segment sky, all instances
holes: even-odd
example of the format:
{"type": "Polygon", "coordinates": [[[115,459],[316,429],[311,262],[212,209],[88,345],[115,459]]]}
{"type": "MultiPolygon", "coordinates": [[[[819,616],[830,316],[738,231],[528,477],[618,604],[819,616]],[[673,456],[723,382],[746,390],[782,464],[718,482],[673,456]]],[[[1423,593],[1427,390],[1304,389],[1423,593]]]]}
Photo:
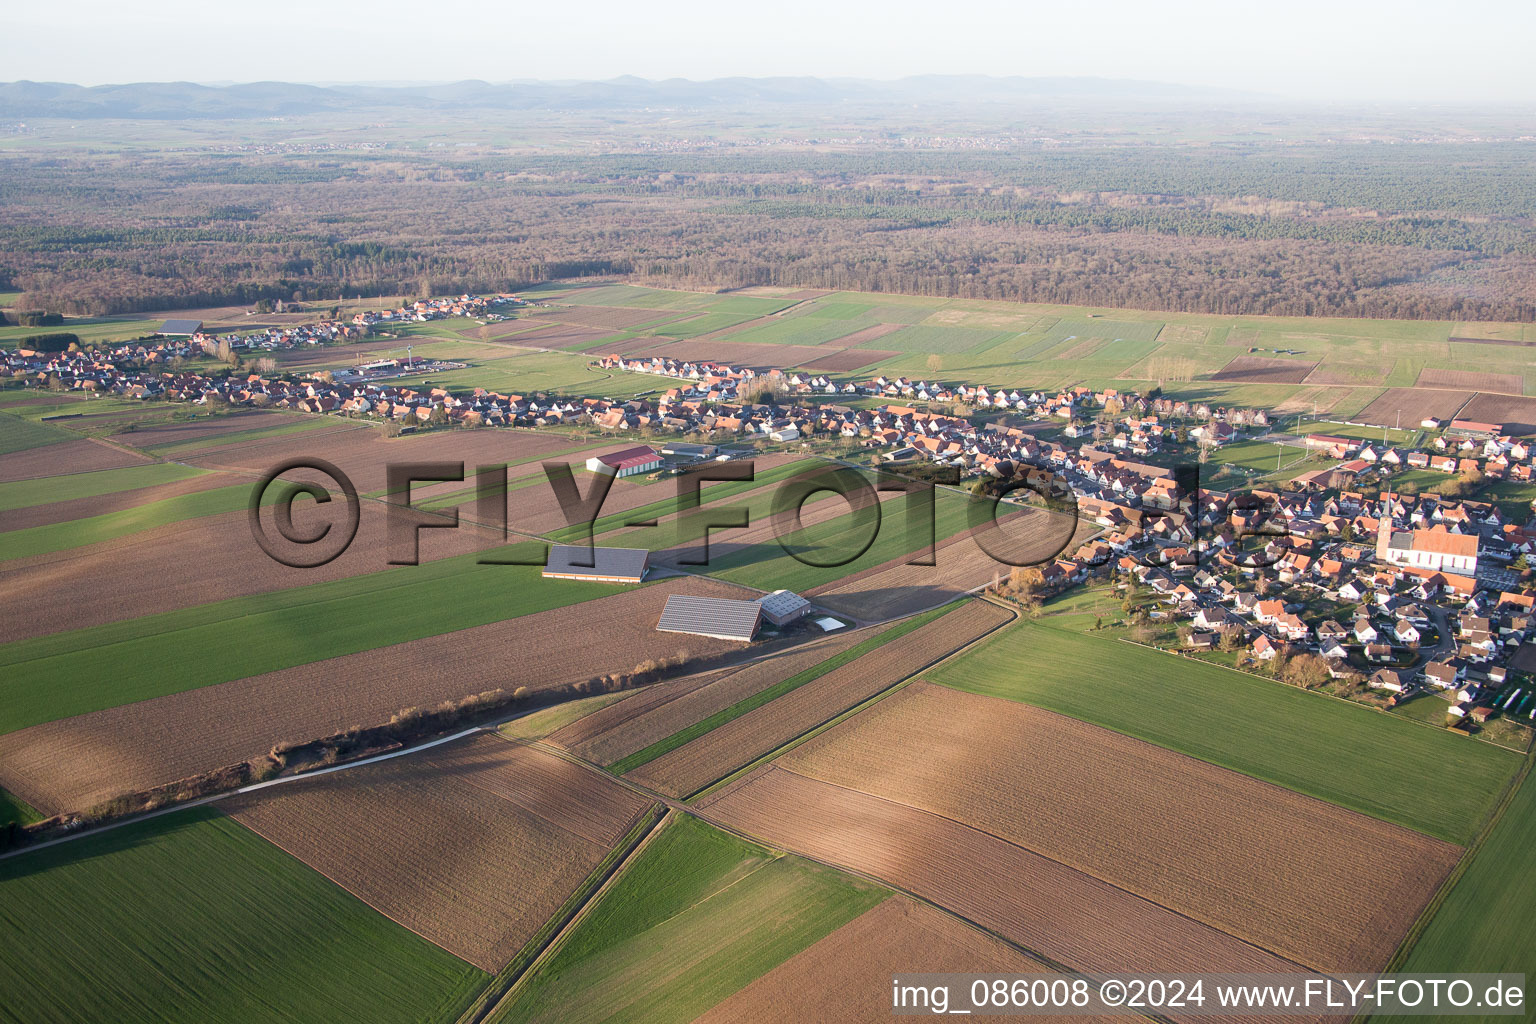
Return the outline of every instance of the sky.
{"type": "Polygon", "coordinates": [[[11,7],[0,35],[0,80],[64,81],[88,85],[165,80],[340,82],[579,79],[805,75],[889,79],[915,74],[1076,75],[1160,81],[1338,102],[1536,103],[1536,3],[1531,0],[1393,0],[1305,0],[1263,5],[1250,0],[1138,0],[986,2],[982,0],[779,0],[745,3],[740,0],[581,0],[577,3],[456,0],[262,0],[166,0],[138,5],[112,0],[53,0],[11,7]]]}

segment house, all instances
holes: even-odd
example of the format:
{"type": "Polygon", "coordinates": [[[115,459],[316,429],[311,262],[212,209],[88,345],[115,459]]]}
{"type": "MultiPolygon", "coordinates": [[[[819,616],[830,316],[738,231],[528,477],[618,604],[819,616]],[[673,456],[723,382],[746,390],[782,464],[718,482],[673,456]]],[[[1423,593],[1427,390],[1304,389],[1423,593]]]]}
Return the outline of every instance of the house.
{"type": "Polygon", "coordinates": [[[1442,662],[1430,662],[1424,667],[1423,674],[1426,680],[1436,686],[1443,689],[1450,689],[1455,685],[1462,673],[1460,669],[1450,663],[1442,662]]]}
{"type": "Polygon", "coordinates": [[[1401,694],[1407,684],[1402,677],[1402,672],[1396,672],[1389,668],[1377,668],[1366,681],[1366,685],[1373,689],[1384,689],[1395,694],[1401,694]]]}
{"type": "Polygon", "coordinates": [[[1399,618],[1395,624],[1394,629],[1394,636],[1401,644],[1416,645],[1420,640],[1420,632],[1412,623],[1405,618],[1399,618]]]}
{"type": "Polygon", "coordinates": [[[1369,644],[1375,642],[1378,638],[1378,633],[1368,618],[1362,616],[1353,623],[1353,631],[1355,638],[1358,642],[1369,644]]]}
{"type": "Polygon", "coordinates": [[[586,467],[590,472],[619,477],[625,477],[653,471],[661,468],[663,464],[661,455],[648,446],[638,446],[592,457],[587,460],[586,467]]]}

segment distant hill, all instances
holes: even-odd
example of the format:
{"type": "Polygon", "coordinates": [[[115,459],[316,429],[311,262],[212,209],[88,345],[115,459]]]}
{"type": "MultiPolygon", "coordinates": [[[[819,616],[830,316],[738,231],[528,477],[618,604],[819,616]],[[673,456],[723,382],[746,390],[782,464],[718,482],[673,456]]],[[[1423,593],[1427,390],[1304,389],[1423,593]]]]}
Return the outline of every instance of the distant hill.
{"type": "Polygon", "coordinates": [[[1045,78],[929,75],[889,81],[806,77],[646,80],[627,76],[606,81],[489,83],[475,80],[435,85],[315,85],[267,82],[212,86],[186,82],[129,84],[88,87],[62,83],[0,82],[0,118],[91,118],[172,119],[266,117],[397,107],[417,109],[586,110],[883,104],[1021,103],[1042,98],[1105,100],[1147,99],[1200,101],[1254,99],[1255,95],[1161,83],[1082,77],[1045,78]]]}

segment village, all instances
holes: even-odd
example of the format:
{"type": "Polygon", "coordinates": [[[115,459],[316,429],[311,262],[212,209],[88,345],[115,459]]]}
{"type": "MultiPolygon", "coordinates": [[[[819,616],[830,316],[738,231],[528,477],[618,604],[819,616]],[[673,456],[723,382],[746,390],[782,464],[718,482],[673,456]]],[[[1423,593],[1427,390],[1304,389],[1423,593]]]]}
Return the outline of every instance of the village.
{"type": "Polygon", "coordinates": [[[1070,490],[1079,518],[1099,529],[1076,550],[997,582],[995,590],[1031,605],[1077,588],[1113,588],[1140,640],[1200,657],[1219,658],[1308,687],[1330,686],[1353,699],[1390,704],[1426,691],[1443,697],[1447,722],[1470,730],[1498,717],[1529,723],[1536,714],[1536,588],[1529,562],[1536,545],[1534,510],[1460,496],[1456,487],[1422,493],[1393,484],[1402,472],[1429,472],[1451,481],[1532,481],[1531,443],[1487,422],[1424,422],[1418,446],[1323,433],[1278,434],[1266,410],[1224,408],[1163,395],[1081,387],[1033,391],[879,376],[864,381],[703,361],[603,355],[592,364],[607,371],[655,375],[675,384],[652,397],[621,400],[590,396],[449,389],[388,383],[402,369],[391,359],[332,373],[200,372],[172,368],[172,361],[237,349],[255,354],[362,338],[382,324],[492,313],[519,300],[465,296],[240,337],[206,335],[195,322],[168,321],[163,337],[113,347],[7,352],[0,374],[35,387],[218,407],[253,407],[382,420],[396,432],[451,428],[571,426],[638,439],[675,438],[646,469],[670,472],[731,445],[737,454],[762,446],[798,450],[863,465],[950,467],[969,490],[995,492],[1002,483],[1046,473],[1070,490]],[[1259,438],[1279,444],[1312,467],[1275,486],[1212,488],[1211,479],[1232,479],[1223,449],[1259,438]]]}

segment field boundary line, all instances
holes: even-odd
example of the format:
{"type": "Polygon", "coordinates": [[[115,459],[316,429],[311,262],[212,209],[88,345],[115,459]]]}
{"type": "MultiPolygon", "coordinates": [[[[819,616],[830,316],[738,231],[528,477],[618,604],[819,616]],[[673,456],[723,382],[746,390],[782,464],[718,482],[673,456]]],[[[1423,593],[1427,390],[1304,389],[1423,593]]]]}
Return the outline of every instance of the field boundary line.
{"type": "MultiPolygon", "coordinates": [[[[570,910],[564,922],[554,930],[538,953],[524,964],[499,995],[492,1000],[483,1002],[477,997],[476,1004],[458,1018],[457,1024],[476,1024],[493,1019],[518,992],[521,984],[549,959],[558,953],[564,942],[623,875],[679,810],[664,804],[659,816],[655,811],[657,805],[653,804],[636,827],[645,826],[639,835],[629,842],[626,851],[606,865],[606,876],[570,910]]],[[[578,893],[599,873],[605,870],[601,864],[595,873],[584,882],[578,893]]],[[[626,836],[614,849],[623,849],[630,837],[626,836]]]]}

